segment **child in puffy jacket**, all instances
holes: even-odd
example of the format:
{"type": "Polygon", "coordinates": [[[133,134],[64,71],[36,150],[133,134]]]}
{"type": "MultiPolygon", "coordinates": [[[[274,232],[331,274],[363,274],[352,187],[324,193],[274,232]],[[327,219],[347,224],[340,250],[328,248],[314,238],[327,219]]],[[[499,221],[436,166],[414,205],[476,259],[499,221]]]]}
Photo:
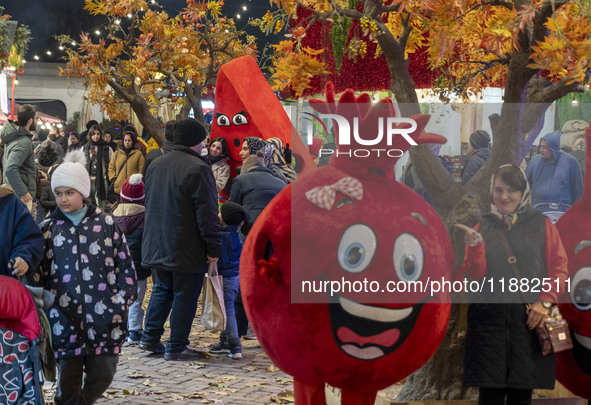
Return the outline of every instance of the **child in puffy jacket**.
{"type": "Polygon", "coordinates": [[[60,372],[55,397],[55,404],[91,404],[98,400],[113,380],[120,351],[127,329],[128,306],[136,299],[136,275],[125,237],[112,217],[104,213],[91,204],[89,198],[91,186],[83,152],[79,150],[68,153],[63,162],[54,172],[51,181],[51,188],[56,198],[57,209],[41,224],[44,235],[44,255],[41,274],[36,274],[36,281],[45,288],[51,290],[56,296],[54,304],[46,310],[52,331],[52,343],[60,372]]]}
{"type": "Polygon", "coordinates": [[[251,227],[248,214],[240,204],[231,202],[227,202],[221,205],[219,216],[222,227],[222,253],[217,263],[219,273],[223,279],[224,301],[226,313],[226,329],[220,333],[220,340],[218,344],[209,348],[210,353],[229,353],[229,357],[236,359],[242,359],[241,346],[234,306],[234,302],[239,289],[239,269],[240,257],[243,245],[238,234],[237,226],[242,223],[241,232],[246,235],[251,227]]]}
{"type": "Polygon", "coordinates": [[[137,299],[129,308],[129,319],[128,324],[129,330],[129,334],[126,340],[131,345],[138,345],[143,333],[143,323],[145,311],[142,307],[146,291],[147,278],[151,275],[150,270],[142,267],[141,262],[141,249],[143,236],[145,211],[144,202],[145,197],[144,190],[144,184],[142,180],[142,174],[137,173],[130,176],[130,178],[125,180],[122,186],[120,194],[120,202],[112,213],[113,217],[120,227],[126,237],[136,271],[137,277],[137,299]]]}

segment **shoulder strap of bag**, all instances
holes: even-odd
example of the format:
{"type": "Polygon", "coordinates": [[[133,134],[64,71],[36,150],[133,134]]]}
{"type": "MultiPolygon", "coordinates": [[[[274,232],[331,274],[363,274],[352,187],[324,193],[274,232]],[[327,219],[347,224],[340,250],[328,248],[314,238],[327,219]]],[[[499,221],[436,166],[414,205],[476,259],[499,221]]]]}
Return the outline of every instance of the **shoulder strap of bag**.
{"type": "MultiPolygon", "coordinates": [[[[500,239],[508,255],[507,259],[513,271],[515,277],[519,280],[521,279],[519,268],[517,264],[517,259],[514,255],[507,238],[505,233],[502,229],[498,229],[499,235],[500,235],[500,239]]],[[[519,289],[523,299],[525,300],[524,292],[519,289]]]]}
{"type": "Polygon", "coordinates": [[[130,153],[129,156],[128,154],[124,163],[121,167],[117,173],[116,178],[115,176],[115,180],[116,180],[123,169],[126,165],[130,157],[130,153]]]}

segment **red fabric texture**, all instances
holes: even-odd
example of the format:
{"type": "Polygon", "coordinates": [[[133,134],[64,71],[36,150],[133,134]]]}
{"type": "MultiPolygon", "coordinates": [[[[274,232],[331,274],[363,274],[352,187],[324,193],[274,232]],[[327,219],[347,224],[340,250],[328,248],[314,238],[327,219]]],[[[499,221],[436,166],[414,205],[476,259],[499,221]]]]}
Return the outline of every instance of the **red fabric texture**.
{"type": "MultiPolygon", "coordinates": [[[[341,92],[348,88],[359,91],[389,90],[391,81],[390,74],[384,55],[375,58],[376,44],[367,37],[360,38],[367,44],[367,54],[364,58],[358,57],[357,62],[345,54],[341,60],[342,64],[340,70],[337,70],[330,33],[332,28],[332,22],[322,21],[315,24],[306,31],[306,35],[302,40],[302,45],[325,50],[317,58],[325,63],[325,69],[329,74],[314,76],[311,81],[311,87],[305,91],[304,96],[322,93],[324,87],[329,80],[335,84],[336,91],[341,92]]],[[[408,71],[412,78],[417,89],[425,89],[433,87],[436,79],[440,74],[440,70],[430,70],[427,50],[420,50],[409,55],[408,71]]],[[[310,11],[298,7],[298,18],[292,22],[292,27],[296,26],[303,20],[310,17],[310,11]]],[[[354,20],[350,26],[346,41],[347,46],[354,35],[355,31],[360,29],[358,20],[354,20]]],[[[359,2],[358,10],[363,11],[363,4],[359,2]]]]}
{"type": "Polygon", "coordinates": [[[38,317],[34,302],[30,294],[23,284],[17,280],[13,278],[5,276],[0,276],[0,327],[9,329],[20,333],[27,337],[30,341],[37,338],[41,335],[41,331],[38,317]]]}
{"type": "MultiPolygon", "coordinates": [[[[450,237],[440,218],[427,202],[407,187],[395,181],[393,167],[397,158],[382,158],[372,159],[334,159],[327,165],[300,176],[273,199],[257,219],[245,242],[240,263],[242,299],[249,319],[262,347],[275,364],[301,384],[317,387],[325,383],[346,390],[350,405],[372,404],[376,392],[393,384],[421,367],[437,350],[446,332],[450,313],[449,297],[416,292],[393,294],[386,291],[378,291],[370,297],[379,301],[361,301],[356,295],[343,292],[338,302],[330,306],[323,297],[314,302],[296,303],[298,291],[305,280],[345,280],[353,282],[366,278],[384,285],[387,280],[400,280],[401,256],[392,256],[401,240],[412,241],[421,264],[417,278],[425,282],[428,277],[450,278],[454,260],[450,237]],[[360,223],[376,237],[371,261],[361,271],[347,272],[341,264],[348,256],[339,252],[341,237],[360,223]],[[313,204],[306,195],[308,191],[337,183],[347,176],[355,177],[362,185],[361,199],[352,198],[336,190],[334,204],[328,209],[313,204]],[[353,315],[341,303],[352,300],[354,309],[370,310],[377,316],[353,315]],[[413,313],[412,323],[408,322],[409,314],[392,321],[391,314],[413,313]],[[334,315],[336,305],[344,310],[340,318],[334,315]],[[400,302],[401,297],[408,298],[408,303],[400,302]]],[[[376,118],[375,112],[390,106],[385,102],[359,116],[376,118]]],[[[422,135],[419,130],[410,135],[418,142],[440,138],[422,135]]],[[[370,122],[359,126],[364,133],[375,129],[370,122]]]]}
{"type": "MultiPolygon", "coordinates": [[[[571,292],[567,297],[566,302],[559,305],[560,311],[563,316],[568,322],[573,340],[577,339],[576,334],[583,340],[591,341],[591,311],[584,303],[578,304],[574,301],[578,290],[591,280],[588,267],[591,262],[591,247],[585,245],[585,241],[591,241],[591,229],[588,224],[591,219],[591,176],[587,175],[585,179],[585,186],[583,197],[570,208],[557,222],[556,226],[568,257],[568,271],[571,282],[570,288],[571,292]]],[[[556,358],[557,362],[556,374],[558,381],[575,394],[591,400],[591,368],[587,367],[587,372],[578,365],[582,362],[587,365],[591,364],[591,347],[575,343],[576,347],[572,350],[558,353],[556,358]],[[574,352],[576,348],[579,362],[575,361],[574,352]]],[[[586,130],[586,164],[587,174],[591,169],[591,127],[586,130]]]]}

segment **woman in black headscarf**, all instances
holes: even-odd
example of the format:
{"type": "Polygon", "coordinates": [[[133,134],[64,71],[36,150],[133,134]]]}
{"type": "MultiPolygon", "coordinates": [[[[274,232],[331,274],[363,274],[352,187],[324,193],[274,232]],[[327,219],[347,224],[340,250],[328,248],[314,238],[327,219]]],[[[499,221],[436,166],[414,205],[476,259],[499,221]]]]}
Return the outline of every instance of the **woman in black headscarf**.
{"type": "Polygon", "coordinates": [[[109,147],[102,139],[102,131],[98,125],[92,125],[88,131],[89,138],[87,143],[83,146],[83,150],[86,156],[87,162],[87,167],[91,180],[91,197],[93,201],[99,208],[104,209],[108,191],[108,179],[107,177],[109,164],[113,153],[109,147]]]}

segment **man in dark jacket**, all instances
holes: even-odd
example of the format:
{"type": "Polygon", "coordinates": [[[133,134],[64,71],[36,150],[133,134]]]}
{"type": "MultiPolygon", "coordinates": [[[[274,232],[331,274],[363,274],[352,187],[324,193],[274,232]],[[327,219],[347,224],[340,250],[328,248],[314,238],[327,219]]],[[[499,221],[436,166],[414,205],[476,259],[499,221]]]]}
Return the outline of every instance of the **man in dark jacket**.
{"type": "Polygon", "coordinates": [[[145,178],[149,165],[156,159],[167,154],[172,150],[174,145],[173,136],[174,132],[174,128],[176,121],[171,120],[166,122],[165,127],[165,137],[166,141],[162,147],[157,149],[152,150],[146,154],[146,156],[142,172],[142,174],[145,178]]]}
{"type": "Polygon", "coordinates": [[[219,221],[216,186],[211,168],[200,155],[206,136],[206,129],[195,119],[186,119],[176,123],[173,137],[175,145],[170,153],[155,160],[150,166],[146,174],[145,224],[142,247],[142,265],[153,270],[157,275],[146,314],[144,334],[139,345],[140,349],[164,354],[165,360],[191,360],[201,358],[200,354],[187,348],[188,338],[195,315],[198,299],[209,262],[216,261],[221,253],[221,233],[219,221]],[[171,330],[170,336],[165,349],[160,340],[169,311],[171,330]]]}
{"type": "Polygon", "coordinates": [[[3,169],[3,183],[10,185],[20,199],[26,204],[30,212],[33,205],[32,200],[36,193],[37,173],[32,140],[33,134],[29,131],[34,131],[36,126],[36,107],[25,103],[19,110],[17,114],[18,121],[14,122],[9,120],[5,123],[0,134],[0,137],[5,148],[4,152],[2,165],[3,169]]]}
{"type": "Polygon", "coordinates": [[[470,136],[470,140],[468,146],[468,157],[461,174],[461,184],[464,185],[469,181],[484,164],[488,158],[490,153],[488,148],[490,141],[490,136],[485,130],[477,130],[470,136]]]}
{"type": "Polygon", "coordinates": [[[253,224],[262,211],[266,206],[286,185],[286,183],[274,176],[270,170],[265,165],[264,159],[258,151],[257,154],[249,156],[245,161],[241,169],[241,174],[233,180],[229,201],[242,205],[247,212],[253,224]]]}

